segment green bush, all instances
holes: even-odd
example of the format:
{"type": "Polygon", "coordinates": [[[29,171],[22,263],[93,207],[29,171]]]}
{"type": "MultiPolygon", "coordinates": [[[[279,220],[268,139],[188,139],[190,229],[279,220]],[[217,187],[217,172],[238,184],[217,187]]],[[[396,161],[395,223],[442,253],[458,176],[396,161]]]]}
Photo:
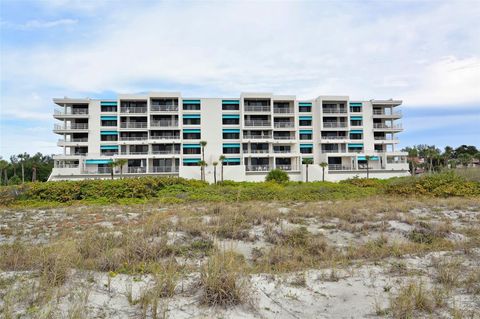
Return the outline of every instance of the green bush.
{"type": "Polygon", "coordinates": [[[285,171],[278,169],[272,169],[267,175],[265,179],[267,182],[270,181],[281,183],[287,182],[289,181],[289,177],[287,173],[285,171]]]}

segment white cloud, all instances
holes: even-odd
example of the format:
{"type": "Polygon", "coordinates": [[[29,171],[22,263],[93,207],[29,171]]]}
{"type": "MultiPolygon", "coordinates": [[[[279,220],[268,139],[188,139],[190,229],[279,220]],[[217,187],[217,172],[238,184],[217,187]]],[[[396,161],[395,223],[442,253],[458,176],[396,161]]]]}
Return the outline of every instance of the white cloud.
{"type": "Polygon", "coordinates": [[[51,20],[47,21],[41,20],[30,20],[22,24],[18,24],[7,22],[2,22],[2,25],[7,28],[22,30],[45,29],[57,27],[62,26],[74,25],[78,23],[78,20],[74,19],[58,19],[56,20],[51,20]]]}

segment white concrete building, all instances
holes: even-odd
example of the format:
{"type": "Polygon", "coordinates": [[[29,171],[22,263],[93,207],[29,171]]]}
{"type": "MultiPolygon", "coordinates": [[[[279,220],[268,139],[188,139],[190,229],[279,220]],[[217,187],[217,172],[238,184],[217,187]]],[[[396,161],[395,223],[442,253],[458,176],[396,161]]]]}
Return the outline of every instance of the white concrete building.
{"type": "MultiPolygon", "coordinates": [[[[277,167],[287,172],[291,180],[299,181],[305,180],[306,166],[302,162],[305,158],[313,159],[313,164],[309,166],[309,180],[322,180],[322,168],[318,165],[323,162],[329,163],[325,173],[325,180],[336,181],[356,176],[366,177],[368,159],[370,177],[383,178],[408,175],[407,154],[396,149],[398,142],[397,134],[403,130],[398,122],[402,114],[397,110],[402,101],[389,100],[351,101],[348,96],[321,96],[311,100],[297,100],[295,96],[273,95],[269,93],[242,93],[239,98],[210,98],[182,97],[180,93],[153,93],[139,95],[119,95],[117,100],[105,100],[62,98],[53,100],[57,107],[53,117],[59,121],[53,129],[61,137],[57,144],[62,148],[62,154],[55,156],[55,166],[49,180],[97,178],[110,178],[110,161],[121,158],[128,160],[122,171],[123,176],[168,175],[199,179],[201,170],[198,164],[202,159],[201,141],[207,141],[203,156],[208,165],[206,169],[206,180],[212,182],[214,178],[214,162],[219,162],[219,156],[224,155],[223,169],[225,180],[246,181],[263,181],[268,171],[277,167]]],[[[217,167],[217,178],[220,179],[220,162],[217,167]]],[[[115,167],[115,176],[119,175],[120,167],[115,167]]]]}

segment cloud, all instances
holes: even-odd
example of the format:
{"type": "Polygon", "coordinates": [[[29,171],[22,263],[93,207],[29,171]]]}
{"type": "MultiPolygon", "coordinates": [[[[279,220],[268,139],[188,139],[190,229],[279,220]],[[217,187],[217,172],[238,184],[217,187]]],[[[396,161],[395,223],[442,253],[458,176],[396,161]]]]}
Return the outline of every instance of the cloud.
{"type": "Polygon", "coordinates": [[[60,19],[56,20],[45,21],[39,20],[31,20],[26,22],[22,24],[16,24],[8,22],[1,22],[4,27],[20,30],[24,30],[45,29],[52,28],[62,26],[74,25],[78,23],[78,20],[74,19],[60,19]]]}

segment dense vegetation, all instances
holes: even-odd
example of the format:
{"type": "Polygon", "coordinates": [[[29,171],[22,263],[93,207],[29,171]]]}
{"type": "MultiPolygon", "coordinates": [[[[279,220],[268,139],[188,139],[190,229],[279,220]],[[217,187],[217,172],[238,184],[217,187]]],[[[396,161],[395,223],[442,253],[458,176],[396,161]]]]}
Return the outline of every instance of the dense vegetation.
{"type": "Polygon", "coordinates": [[[387,180],[353,178],[339,183],[325,182],[312,182],[308,183],[296,182],[265,182],[261,183],[225,181],[216,185],[211,185],[202,181],[168,177],[149,177],[108,180],[63,181],[44,183],[28,183],[17,186],[0,187],[0,202],[5,204],[20,203],[68,203],[76,201],[107,203],[114,201],[121,202],[136,202],[153,199],[166,203],[177,203],[193,201],[225,201],[280,200],[307,201],[357,198],[381,194],[408,196],[431,196],[438,197],[461,196],[480,196],[480,181],[470,181],[453,172],[446,172],[436,174],[413,177],[394,178],[387,180]]]}
{"type": "Polygon", "coordinates": [[[52,156],[46,155],[39,153],[32,155],[25,153],[24,154],[12,155],[9,159],[9,161],[5,160],[0,157],[0,185],[15,185],[20,184],[22,180],[26,182],[33,181],[47,181],[53,167],[53,160],[52,156]]]}

